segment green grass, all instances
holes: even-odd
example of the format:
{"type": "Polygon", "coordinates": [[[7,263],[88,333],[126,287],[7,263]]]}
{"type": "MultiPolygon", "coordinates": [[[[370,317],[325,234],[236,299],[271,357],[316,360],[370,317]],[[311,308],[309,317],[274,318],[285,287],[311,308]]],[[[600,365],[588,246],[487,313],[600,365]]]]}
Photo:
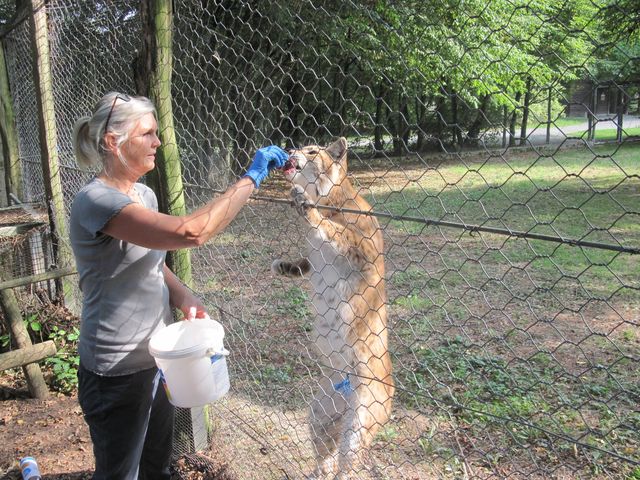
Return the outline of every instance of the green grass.
{"type": "MultiPolygon", "coordinates": [[[[554,120],[551,124],[551,128],[557,128],[561,130],[578,125],[586,125],[589,120],[585,117],[571,117],[569,118],[559,118],[554,120]]],[[[600,141],[611,140],[615,140],[617,136],[617,128],[610,128],[604,129],[596,125],[596,132],[595,139],[600,141]]],[[[625,128],[623,124],[623,139],[634,136],[640,135],[640,128],[636,127],[632,128],[625,128]]],[[[566,132],[566,137],[577,138],[586,138],[587,134],[587,128],[583,130],[572,132],[566,132]]],[[[540,131],[546,129],[546,123],[541,123],[537,125],[530,125],[540,131]]]]}
{"type": "Polygon", "coordinates": [[[278,293],[274,297],[274,302],[276,306],[276,312],[281,315],[289,317],[302,322],[309,320],[311,313],[309,307],[309,299],[307,293],[299,287],[293,286],[286,290],[278,293]]]}
{"type": "Polygon", "coordinates": [[[455,412],[459,420],[467,425],[466,434],[475,437],[493,435],[494,446],[506,451],[524,444],[546,443],[549,439],[548,432],[558,432],[566,440],[555,440],[557,449],[571,452],[574,444],[565,438],[573,438],[588,445],[599,446],[601,433],[616,429],[615,444],[626,447],[631,457],[640,453],[640,446],[635,434],[640,417],[636,411],[634,399],[640,390],[634,381],[613,380],[611,374],[616,373],[622,378],[625,367],[611,368],[598,379],[591,378],[588,383],[583,383],[565,372],[563,368],[548,355],[541,352],[527,361],[507,362],[502,356],[490,353],[460,338],[442,341],[436,348],[415,349],[415,365],[398,373],[400,383],[399,400],[415,408],[425,405],[447,406],[447,410],[455,412]],[[610,398],[615,392],[616,404],[625,406],[614,411],[609,408],[610,398]],[[588,426],[594,415],[599,415],[599,427],[588,426]],[[506,428],[510,431],[508,436],[499,433],[506,428]]]}
{"type": "Polygon", "coordinates": [[[559,128],[563,128],[568,126],[579,125],[587,122],[587,118],[583,116],[584,117],[568,117],[555,119],[551,125],[559,128]]]}
{"type": "MultiPolygon", "coordinates": [[[[595,139],[603,141],[606,140],[615,140],[617,137],[617,129],[606,129],[600,130],[596,129],[595,139]]],[[[635,137],[640,136],[640,127],[630,128],[624,128],[623,126],[622,138],[625,139],[629,137],[635,137]]]]}
{"type": "MultiPolygon", "coordinates": [[[[476,445],[496,450],[506,458],[515,458],[534,446],[538,461],[558,462],[544,452],[552,451],[563,459],[572,458],[589,471],[608,470],[611,461],[597,449],[604,448],[634,460],[640,459],[637,400],[640,390],[636,368],[638,331],[632,313],[640,301],[640,256],[540,240],[528,240],[488,233],[470,234],[460,229],[430,226],[414,221],[390,221],[386,230],[391,239],[403,238],[402,252],[391,242],[388,283],[391,336],[399,403],[449,422],[452,414],[476,445]]],[[[406,169],[397,189],[388,180],[383,187],[372,186],[374,209],[400,215],[503,228],[640,248],[639,194],[640,182],[640,144],[565,150],[548,157],[525,152],[498,159],[443,163],[434,168],[406,169]]],[[[429,447],[431,452],[448,446],[445,440],[429,447]]],[[[618,473],[631,471],[628,462],[618,473]]]]}
{"type": "MultiPolygon", "coordinates": [[[[425,172],[420,179],[399,191],[392,191],[376,197],[375,209],[399,215],[484,226],[606,244],[640,248],[640,222],[638,216],[638,185],[640,145],[600,146],[592,152],[588,150],[569,150],[550,157],[523,155],[492,162],[443,165],[425,172]]],[[[579,248],[564,244],[539,240],[526,240],[484,233],[482,237],[496,243],[499,247],[489,251],[483,242],[474,242],[464,234],[458,244],[469,244],[467,253],[482,256],[482,262],[508,265],[526,265],[541,283],[555,282],[561,277],[578,276],[587,294],[607,298],[614,294],[639,298],[638,290],[632,288],[640,277],[640,261],[637,257],[601,249],[579,248]]],[[[392,221],[391,226],[399,232],[407,234],[435,233],[435,229],[413,221],[392,221]]],[[[464,258],[451,258],[450,268],[459,267],[464,258]]],[[[453,236],[462,234],[450,229],[444,229],[453,236]]]]}
{"type": "MultiPolygon", "coordinates": [[[[598,129],[596,126],[595,137],[595,141],[613,141],[617,139],[617,128],[598,129]]],[[[631,137],[636,137],[640,136],[640,127],[627,128],[623,127],[622,138],[624,140],[631,137]]],[[[587,129],[583,130],[575,131],[565,133],[567,138],[576,138],[587,139],[587,129]]]]}

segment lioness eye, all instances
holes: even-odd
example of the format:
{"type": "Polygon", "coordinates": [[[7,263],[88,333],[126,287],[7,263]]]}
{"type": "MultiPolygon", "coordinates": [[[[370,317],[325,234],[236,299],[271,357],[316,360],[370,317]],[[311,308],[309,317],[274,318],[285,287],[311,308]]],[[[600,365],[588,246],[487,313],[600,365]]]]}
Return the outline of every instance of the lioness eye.
{"type": "Polygon", "coordinates": [[[307,154],[310,155],[316,155],[320,152],[319,151],[315,149],[311,149],[307,151],[307,154]]]}

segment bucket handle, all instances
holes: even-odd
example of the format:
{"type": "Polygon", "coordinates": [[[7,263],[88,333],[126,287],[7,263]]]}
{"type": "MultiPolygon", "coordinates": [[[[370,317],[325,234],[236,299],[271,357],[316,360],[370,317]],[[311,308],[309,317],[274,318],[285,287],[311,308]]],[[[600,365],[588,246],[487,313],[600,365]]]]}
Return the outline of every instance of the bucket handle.
{"type": "Polygon", "coordinates": [[[213,361],[214,357],[217,357],[216,360],[223,356],[227,356],[231,353],[226,349],[224,348],[223,347],[221,351],[216,351],[215,349],[211,348],[206,350],[206,355],[207,357],[211,357],[213,361]]]}

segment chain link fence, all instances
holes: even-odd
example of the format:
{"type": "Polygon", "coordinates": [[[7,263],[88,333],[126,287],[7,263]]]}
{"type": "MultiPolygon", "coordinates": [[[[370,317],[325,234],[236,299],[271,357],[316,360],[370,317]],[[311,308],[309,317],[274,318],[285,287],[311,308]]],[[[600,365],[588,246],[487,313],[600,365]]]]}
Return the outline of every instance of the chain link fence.
{"type": "MultiPolygon", "coordinates": [[[[255,149],[271,142],[290,147],[328,143],[342,135],[349,143],[349,176],[359,194],[369,201],[384,233],[389,341],[396,388],[391,418],[381,429],[355,479],[501,478],[636,478],[640,471],[640,375],[637,366],[640,341],[639,117],[640,70],[637,7],[632,3],[519,1],[375,2],[175,0],[172,103],[189,210],[206,202],[241,174],[255,149]]],[[[206,302],[213,317],[225,325],[232,387],[228,395],[205,411],[211,430],[194,433],[210,440],[209,456],[230,464],[241,479],[302,478],[315,468],[306,414],[322,367],[310,352],[314,312],[306,280],[281,279],[269,269],[275,258],[300,258],[307,245],[283,175],[275,172],[226,231],[192,253],[194,289],[206,302]]],[[[76,168],[71,145],[72,125],[107,90],[136,91],[135,68],[143,36],[138,1],[86,2],[53,0],[47,3],[61,172],[66,206],[90,175],[76,168]]],[[[4,37],[20,145],[25,201],[44,202],[28,23],[22,23],[4,37]]]]}

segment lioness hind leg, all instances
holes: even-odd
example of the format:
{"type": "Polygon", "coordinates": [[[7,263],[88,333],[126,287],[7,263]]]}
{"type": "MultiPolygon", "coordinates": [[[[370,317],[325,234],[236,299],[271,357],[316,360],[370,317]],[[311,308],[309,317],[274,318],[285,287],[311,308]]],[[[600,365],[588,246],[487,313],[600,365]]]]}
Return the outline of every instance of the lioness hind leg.
{"type": "Polygon", "coordinates": [[[370,446],[376,434],[384,424],[388,421],[390,412],[392,390],[382,382],[368,379],[364,380],[363,372],[360,372],[359,381],[353,383],[355,390],[352,395],[348,397],[349,403],[345,413],[345,422],[342,426],[343,431],[339,448],[338,463],[338,471],[343,473],[350,472],[355,472],[366,468],[367,460],[365,453],[366,449],[370,446]]]}
{"type": "Polygon", "coordinates": [[[338,464],[337,455],[344,429],[345,412],[347,408],[347,403],[344,396],[339,392],[335,390],[333,382],[327,377],[323,377],[319,383],[319,387],[310,406],[309,419],[310,430],[317,464],[315,476],[324,475],[336,473],[338,464]]]}

